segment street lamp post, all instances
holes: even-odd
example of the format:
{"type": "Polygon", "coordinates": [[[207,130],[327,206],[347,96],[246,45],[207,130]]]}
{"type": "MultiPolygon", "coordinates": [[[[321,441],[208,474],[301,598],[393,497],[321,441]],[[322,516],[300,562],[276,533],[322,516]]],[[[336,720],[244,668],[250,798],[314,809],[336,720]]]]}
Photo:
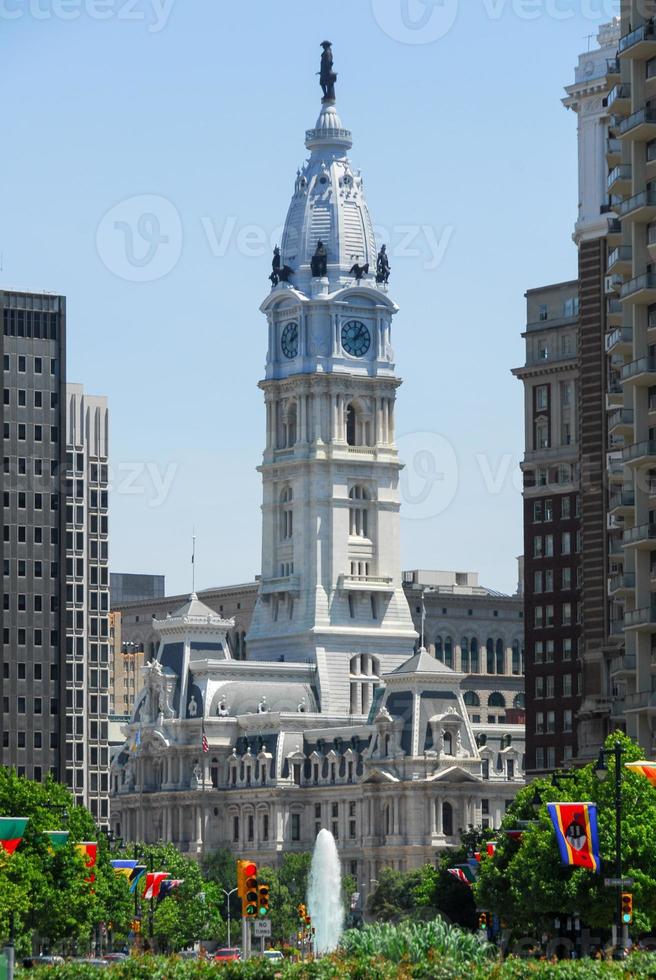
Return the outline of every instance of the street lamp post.
{"type": "Polygon", "coordinates": [[[228,947],[231,947],[231,922],[230,899],[231,895],[235,892],[238,891],[237,887],[230,890],[222,889],[222,890],[226,897],[227,905],[227,914],[228,936],[228,947]]]}
{"type": "Polygon", "coordinates": [[[624,960],[627,945],[624,925],[622,921],[621,889],[622,871],[622,857],[621,848],[622,844],[621,825],[622,797],[622,784],[621,780],[623,747],[620,742],[616,742],[611,750],[600,749],[599,759],[595,767],[595,774],[601,782],[605,781],[608,775],[608,768],[606,762],[606,754],[614,756],[615,764],[615,790],[614,794],[615,814],[615,876],[617,880],[616,926],[617,938],[613,958],[617,960],[624,960]]]}

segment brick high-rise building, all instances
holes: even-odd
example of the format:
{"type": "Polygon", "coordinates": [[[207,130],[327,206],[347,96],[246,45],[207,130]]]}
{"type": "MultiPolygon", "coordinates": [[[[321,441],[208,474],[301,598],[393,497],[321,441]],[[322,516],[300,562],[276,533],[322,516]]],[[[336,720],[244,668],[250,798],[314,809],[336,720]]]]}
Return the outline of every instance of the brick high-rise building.
{"type": "Polygon", "coordinates": [[[524,595],[526,655],[526,741],[527,771],[542,771],[566,764],[576,755],[575,720],[579,704],[579,669],[580,499],[578,477],[578,389],[577,336],[579,325],[577,280],[528,291],[527,295],[526,364],[512,372],[524,383],[526,448],[522,466],[524,477],[524,595]]]}

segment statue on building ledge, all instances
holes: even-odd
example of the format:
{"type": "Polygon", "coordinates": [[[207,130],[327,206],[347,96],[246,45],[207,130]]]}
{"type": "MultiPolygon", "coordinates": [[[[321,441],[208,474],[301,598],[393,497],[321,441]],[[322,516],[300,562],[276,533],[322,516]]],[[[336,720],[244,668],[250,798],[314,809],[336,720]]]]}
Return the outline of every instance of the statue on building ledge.
{"type": "Polygon", "coordinates": [[[277,244],[274,248],[272,263],[272,271],[269,278],[274,288],[281,282],[287,283],[294,270],[287,265],[282,265],[279,246],[277,244]]]}
{"type": "Polygon", "coordinates": [[[331,43],[330,41],[324,41],[320,44],[323,49],[321,58],[320,79],[320,83],[323,93],[323,102],[335,102],[335,83],[337,79],[337,75],[333,70],[333,57],[331,43]]]}
{"type": "MultiPolygon", "coordinates": [[[[359,282],[369,273],[369,264],[359,265],[356,261],[349,271],[349,274],[354,276],[356,281],[359,282]]],[[[359,255],[354,257],[359,258],[359,255]]]]}
{"type": "Polygon", "coordinates": [[[311,270],[313,278],[319,278],[327,276],[327,251],[322,241],[319,240],[314,254],[311,259],[311,270]]]}
{"type": "Polygon", "coordinates": [[[388,284],[391,271],[385,245],[383,243],[377,257],[376,283],[386,285],[388,284]]]}

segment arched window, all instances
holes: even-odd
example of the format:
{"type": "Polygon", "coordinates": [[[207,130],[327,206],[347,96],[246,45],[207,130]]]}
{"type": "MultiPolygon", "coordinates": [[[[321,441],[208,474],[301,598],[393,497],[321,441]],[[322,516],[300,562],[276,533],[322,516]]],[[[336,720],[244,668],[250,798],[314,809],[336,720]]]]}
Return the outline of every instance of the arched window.
{"type": "Polygon", "coordinates": [[[512,672],[515,676],[521,674],[521,657],[519,640],[515,639],[512,644],[512,672]]]}
{"type": "Polygon", "coordinates": [[[520,694],[515,695],[513,702],[513,707],[516,708],[521,708],[521,709],[525,708],[525,695],[522,693],[518,693],[520,694]]]}
{"type": "Polygon", "coordinates": [[[435,640],[435,658],[438,660],[443,661],[444,657],[443,644],[442,637],[438,636],[435,640]]]}
{"type": "Polygon", "coordinates": [[[496,674],[505,674],[505,645],[503,639],[498,638],[496,642],[496,674]]]}
{"type": "Polygon", "coordinates": [[[283,490],[280,497],[281,505],[281,540],[291,540],[293,536],[293,490],[291,486],[287,486],[283,490]]]}
{"type": "Polygon", "coordinates": [[[475,707],[480,706],[480,697],[476,692],[472,691],[466,691],[463,698],[465,706],[475,707]]]}
{"type": "Polygon", "coordinates": [[[470,673],[470,662],[469,641],[466,636],[461,638],[461,670],[465,673],[470,673]]]}
{"type": "Polygon", "coordinates": [[[479,657],[479,650],[478,639],[474,637],[471,639],[470,648],[470,658],[471,662],[470,667],[471,673],[479,673],[480,668],[479,657]]]}
{"type": "Polygon", "coordinates": [[[488,638],[486,642],[486,672],[489,674],[495,674],[494,642],[492,638],[488,638]]]}
{"type": "Polygon", "coordinates": [[[453,743],[452,736],[450,732],[445,732],[443,737],[444,745],[444,755],[453,755],[453,743]]]}
{"type": "Polygon", "coordinates": [[[512,735],[508,734],[503,734],[501,740],[501,748],[503,749],[511,747],[512,743],[512,735]]]}
{"type": "Polygon", "coordinates": [[[445,836],[453,836],[453,810],[452,805],[448,802],[444,802],[442,806],[442,831],[445,836]]]}
{"type": "Polygon", "coordinates": [[[453,642],[451,637],[447,636],[445,639],[444,648],[444,662],[447,667],[453,668],[453,642]]]}
{"type": "Polygon", "coordinates": [[[349,492],[349,532],[351,537],[369,537],[368,518],[368,504],[369,496],[367,490],[361,486],[353,486],[349,492]]]}
{"type": "Polygon", "coordinates": [[[505,708],[506,704],[504,696],[499,692],[494,692],[489,696],[488,703],[488,707],[501,708],[505,708]]]}

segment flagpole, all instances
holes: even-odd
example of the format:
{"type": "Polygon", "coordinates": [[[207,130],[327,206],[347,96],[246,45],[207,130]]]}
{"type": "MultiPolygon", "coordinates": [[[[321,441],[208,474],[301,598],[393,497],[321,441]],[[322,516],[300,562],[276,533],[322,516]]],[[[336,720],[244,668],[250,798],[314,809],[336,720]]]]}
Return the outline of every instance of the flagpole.
{"type": "Polygon", "coordinates": [[[196,540],[195,531],[195,526],[192,530],[192,557],[191,561],[192,567],[192,593],[195,593],[195,544],[196,540]]]}
{"type": "Polygon", "coordinates": [[[426,590],[422,588],[421,601],[421,649],[424,649],[425,645],[425,621],[426,617],[425,598],[426,590]]]}

